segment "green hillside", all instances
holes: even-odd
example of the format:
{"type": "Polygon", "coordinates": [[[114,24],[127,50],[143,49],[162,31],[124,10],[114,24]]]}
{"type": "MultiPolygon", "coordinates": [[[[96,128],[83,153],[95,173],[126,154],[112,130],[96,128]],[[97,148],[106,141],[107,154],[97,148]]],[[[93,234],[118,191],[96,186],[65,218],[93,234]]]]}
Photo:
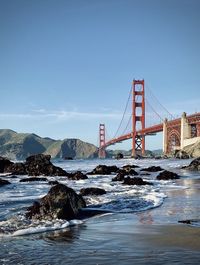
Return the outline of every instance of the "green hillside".
{"type": "Polygon", "coordinates": [[[91,144],[82,141],[78,139],[72,139],[56,140],[49,138],[43,138],[35,134],[22,133],[18,133],[14,131],[7,129],[0,129],[0,156],[5,156],[13,160],[23,160],[27,157],[31,155],[41,153],[50,154],[52,158],[63,158],[67,157],[78,158],[90,158],[94,157],[97,153],[97,147],[91,144]]]}

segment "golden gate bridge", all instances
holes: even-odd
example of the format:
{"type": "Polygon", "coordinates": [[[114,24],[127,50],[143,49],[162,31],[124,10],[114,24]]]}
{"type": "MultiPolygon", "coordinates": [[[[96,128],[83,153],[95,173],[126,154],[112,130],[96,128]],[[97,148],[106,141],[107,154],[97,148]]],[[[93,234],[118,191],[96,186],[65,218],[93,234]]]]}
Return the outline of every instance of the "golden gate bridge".
{"type": "Polygon", "coordinates": [[[162,105],[149,88],[145,90],[145,80],[133,80],[129,95],[120,123],[112,139],[107,140],[106,133],[106,127],[104,123],[99,124],[99,158],[106,158],[106,149],[107,147],[124,141],[132,138],[132,157],[134,157],[138,154],[145,155],[145,137],[149,135],[155,135],[156,133],[163,132],[163,153],[168,154],[174,150],[182,149],[184,147],[195,142],[200,139],[200,112],[187,116],[184,111],[180,118],[176,118],[162,105]],[[125,119],[129,103],[131,103],[131,111],[126,125],[121,134],[119,133],[125,119]],[[149,98],[153,98],[160,107],[161,111],[157,111],[150,103],[149,98]],[[157,118],[156,119],[152,117],[153,115],[157,118]]]}

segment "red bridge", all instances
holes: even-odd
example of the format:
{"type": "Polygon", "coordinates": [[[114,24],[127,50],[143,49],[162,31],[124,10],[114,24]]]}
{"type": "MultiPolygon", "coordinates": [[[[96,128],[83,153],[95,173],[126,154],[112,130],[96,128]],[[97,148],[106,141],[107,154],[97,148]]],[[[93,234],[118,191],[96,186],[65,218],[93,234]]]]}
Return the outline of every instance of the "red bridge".
{"type": "MultiPolygon", "coordinates": [[[[105,149],[109,146],[132,138],[132,156],[134,157],[139,153],[145,156],[145,136],[149,135],[153,135],[160,132],[163,132],[163,153],[167,154],[171,152],[176,149],[181,149],[186,146],[195,142],[200,139],[200,113],[196,113],[188,116],[183,112],[182,117],[174,119],[172,115],[169,121],[167,118],[161,118],[160,115],[152,108],[155,113],[160,117],[162,121],[157,124],[145,127],[146,114],[145,109],[146,104],[145,99],[145,84],[144,80],[133,80],[131,92],[132,96],[132,108],[131,119],[128,121],[131,121],[132,125],[131,131],[106,141],[106,135],[105,124],[100,124],[99,129],[99,158],[105,158],[106,154],[105,149]]],[[[120,125],[123,124],[121,120],[120,125]]],[[[122,121],[124,117],[123,114],[122,121]]],[[[169,113],[169,112],[165,109],[169,113]]]]}

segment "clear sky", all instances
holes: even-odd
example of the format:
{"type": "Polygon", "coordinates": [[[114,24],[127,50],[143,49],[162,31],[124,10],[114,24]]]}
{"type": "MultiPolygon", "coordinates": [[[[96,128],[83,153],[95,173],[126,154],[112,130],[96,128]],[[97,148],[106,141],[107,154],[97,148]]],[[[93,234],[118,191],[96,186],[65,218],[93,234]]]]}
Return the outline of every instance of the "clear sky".
{"type": "MultiPolygon", "coordinates": [[[[98,137],[98,126],[100,122],[105,122],[110,136],[114,134],[119,124],[131,85],[132,80],[143,78],[161,103],[173,114],[179,115],[184,111],[191,113],[200,110],[200,0],[194,0],[0,0],[0,127],[13,129],[19,132],[33,132],[42,136],[48,136],[56,139],[77,138],[96,144],[98,137]]],[[[147,142],[147,148],[161,148],[161,141],[151,137],[147,142]]],[[[126,145],[118,145],[117,148],[122,148],[126,145]]]]}

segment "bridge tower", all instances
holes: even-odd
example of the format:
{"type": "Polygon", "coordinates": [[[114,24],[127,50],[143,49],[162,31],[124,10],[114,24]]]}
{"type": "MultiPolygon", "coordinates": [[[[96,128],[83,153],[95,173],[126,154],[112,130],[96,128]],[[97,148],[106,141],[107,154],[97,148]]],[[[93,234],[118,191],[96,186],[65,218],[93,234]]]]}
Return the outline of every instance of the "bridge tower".
{"type": "Polygon", "coordinates": [[[99,127],[99,155],[98,153],[99,158],[104,158],[106,157],[105,146],[105,124],[100,124],[99,127]]]}
{"type": "Polygon", "coordinates": [[[144,80],[133,80],[132,95],[132,157],[136,157],[137,153],[141,153],[143,156],[145,153],[145,139],[144,135],[140,135],[136,133],[137,130],[141,130],[145,129],[145,95],[144,80]]]}

